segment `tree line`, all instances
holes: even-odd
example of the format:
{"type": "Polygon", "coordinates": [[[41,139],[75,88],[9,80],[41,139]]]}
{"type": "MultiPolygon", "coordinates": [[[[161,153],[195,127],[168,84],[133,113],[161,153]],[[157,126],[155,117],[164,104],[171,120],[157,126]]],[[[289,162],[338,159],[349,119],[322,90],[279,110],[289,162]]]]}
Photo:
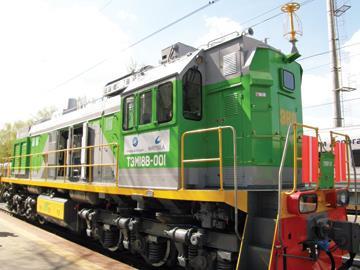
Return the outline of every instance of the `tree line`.
{"type": "Polygon", "coordinates": [[[0,130],[0,163],[6,162],[6,158],[7,158],[13,155],[13,144],[16,139],[16,136],[19,131],[29,128],[31,125],[37,122],[50,117],[55,110],[55,107],[49,107],[39,110],[34,116],[27,120],[23,121],[17,121],[10,123],[5,123],[3,127],[0,130]]]}

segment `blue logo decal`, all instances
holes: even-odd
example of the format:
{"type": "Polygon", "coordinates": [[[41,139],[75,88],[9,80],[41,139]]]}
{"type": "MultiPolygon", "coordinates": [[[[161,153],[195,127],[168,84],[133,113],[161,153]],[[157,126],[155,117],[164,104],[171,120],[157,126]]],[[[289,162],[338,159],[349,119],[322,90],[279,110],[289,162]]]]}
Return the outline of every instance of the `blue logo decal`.
{"type": "Polygon", "coordinates": [[[155,144],[160,144],[161,141],[160,136],[157,136],[155,140],[155,144]]]}
{"type": "Polygon", "coordinates": [[[138,144],[138,142],[139,142],[137,137],[134,137],[132,141],[132,144],[135,148],[138,144]]]}

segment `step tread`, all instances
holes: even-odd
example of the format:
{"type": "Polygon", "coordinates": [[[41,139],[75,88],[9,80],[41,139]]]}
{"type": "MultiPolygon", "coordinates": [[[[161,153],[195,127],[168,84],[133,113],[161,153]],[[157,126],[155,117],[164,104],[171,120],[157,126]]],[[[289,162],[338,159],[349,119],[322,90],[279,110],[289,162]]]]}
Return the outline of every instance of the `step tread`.
{"type": "Polygon", "coordinates": [[[259,270],[263,269],[267,269],[270,258],[271,249],[253,245],[249,245],[248,250],[249,248],[248,259],[248,263],[249,269],[259,269],[259,270]]]}
{"type": "Polygon", "coordinates": [[[272,219],[273,218],[254,217],[250,217],[248,221],[248,225],[250,225],[247,235],[249,243],[249,245],[252,245],[259,246],[267,248],[271,248],[273,240],[275,229],[276,220],[272,219]]]}

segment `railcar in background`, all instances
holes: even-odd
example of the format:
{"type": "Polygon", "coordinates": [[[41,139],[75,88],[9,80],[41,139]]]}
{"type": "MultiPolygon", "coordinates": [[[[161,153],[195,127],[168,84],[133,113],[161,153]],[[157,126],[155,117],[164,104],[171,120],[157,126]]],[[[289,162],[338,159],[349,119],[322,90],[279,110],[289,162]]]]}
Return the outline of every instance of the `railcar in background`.
{"type": "MultiPolygon", "coordinates": [[[[340,137],[335,140],[341,142],[346,142],[349,146],[349,162],[351,165],[349,176],[350,180],[349,190],[350,192],[350,199],[349,204],[347,208],[350,213],[354,213],[357,202],[356,196],[358,196],[356,190],[358,189],[355,187],[356,181],[360,175],[360,126],[356,125],[352,126],[331,129],[325,128],[320,130],[320,135],[323,136],[323,145],[325,149],[330,150],[331,146],[330,136],[329,135],[330,131],[338,132],[344,134],[346,134],[350,137],[346,138],[340,137]]],[[[344,187],[348,184],[346,183],[337,182],[336,185],[339,188],[344,187]]]]}

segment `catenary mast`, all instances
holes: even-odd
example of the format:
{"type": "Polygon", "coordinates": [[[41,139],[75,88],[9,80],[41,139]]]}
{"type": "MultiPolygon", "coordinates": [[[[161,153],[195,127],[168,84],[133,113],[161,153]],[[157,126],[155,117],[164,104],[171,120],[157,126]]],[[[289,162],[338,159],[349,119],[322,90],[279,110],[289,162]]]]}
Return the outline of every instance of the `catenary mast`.
{"type": "Polygon", "coordinates": [[[333,111],[334,109],[334,127],[341,127],[343,123],[341,108],[340,97],[340,90],[341,92],[340,83],[340,67],[338,57],[337,38],[336,34],[335,15],[335,11],[334,0],[327,0],[328,20],[329,44],[329,48],[331,52],[331,70],[333,79],[332,81],[332,85],[334,104],[333,111]]]}

